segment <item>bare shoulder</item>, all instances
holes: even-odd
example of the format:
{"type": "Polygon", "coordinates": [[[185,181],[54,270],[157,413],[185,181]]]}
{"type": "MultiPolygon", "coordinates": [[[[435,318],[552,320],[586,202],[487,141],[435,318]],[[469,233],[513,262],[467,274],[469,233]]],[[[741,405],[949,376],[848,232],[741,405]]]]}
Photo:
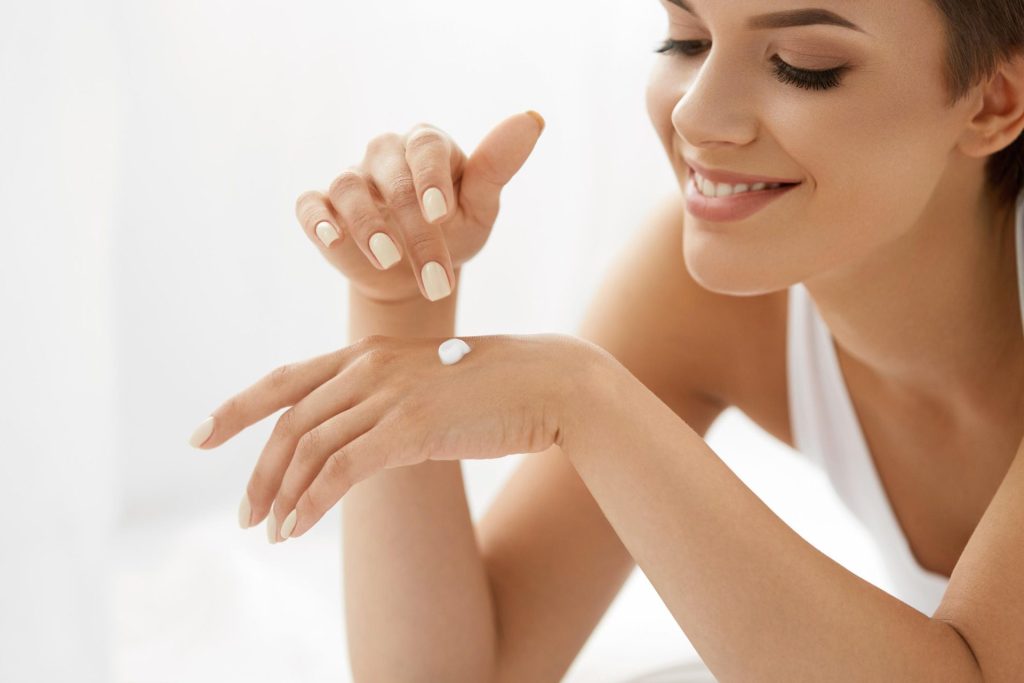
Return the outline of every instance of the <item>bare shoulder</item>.
{"type": "MultiPolygon", "coordinates": [[[[697,400],[713,408],[713,416],[734,405],[778,439],[790,444],[785,365],[787,291],[748,297],[725,295],[706,289],[693,278],[686,267],[683,254],[684,199],[674,194],[660,203],[605,278],[584,323],[581,336],[594,338],[630,359],[630,370],[670,406],[690,404],[688,408],[675,411],[689,421],[694,418],[693,403],[697,400]]],[[[690,423],[694,429],[703,434],[708,425],[690,423]]]]}

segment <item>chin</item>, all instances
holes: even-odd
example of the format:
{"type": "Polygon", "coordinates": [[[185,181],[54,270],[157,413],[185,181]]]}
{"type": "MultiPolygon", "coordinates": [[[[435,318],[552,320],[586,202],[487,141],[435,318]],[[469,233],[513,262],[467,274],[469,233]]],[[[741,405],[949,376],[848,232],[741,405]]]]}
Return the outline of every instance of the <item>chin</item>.
{"type": "Polygon", "coordinates": [[[720,236],[704,234],[688,226],[684,229],[683,256],[684,264],[693,279],[704,288],[718,294],[743,297],[763,295],[785,289],[800,279],[785,278],[785,273],[779,272],[771,257],[767,258],[764,252],[752,247],[750,243],[742,244],[738,242],[731,243],[720,236]]]}

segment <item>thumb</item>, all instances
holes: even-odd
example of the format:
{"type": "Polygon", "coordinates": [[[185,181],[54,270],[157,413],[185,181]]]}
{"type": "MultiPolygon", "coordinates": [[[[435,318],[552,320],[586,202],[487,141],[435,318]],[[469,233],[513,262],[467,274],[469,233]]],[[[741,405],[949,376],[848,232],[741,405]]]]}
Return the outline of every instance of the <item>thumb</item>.
{"type": "Polygon", "coordinates": [[[498,213],[500,192],[522,166],[531,153],[544,127],[544,120],[537,112],[530,111],[516,114],[502,121],[487,134],[467,160],[462,177],[459,201],[468,213],[488,226],[493,225],[498,213]]]}

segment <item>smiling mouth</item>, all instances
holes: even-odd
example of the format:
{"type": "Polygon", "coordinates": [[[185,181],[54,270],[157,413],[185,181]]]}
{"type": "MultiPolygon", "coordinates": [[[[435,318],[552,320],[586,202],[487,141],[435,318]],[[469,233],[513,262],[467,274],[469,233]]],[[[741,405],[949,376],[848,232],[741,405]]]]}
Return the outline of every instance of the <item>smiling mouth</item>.
{"type": "Polygon", "coordinates": [[[688,167],[690,179],[699,194],[708,199],[716,199],[749,194],[755,194],[793,187],[802,183],[773,183],[759,182],[744,184],[712,183],[690,167],[688,167]]]}

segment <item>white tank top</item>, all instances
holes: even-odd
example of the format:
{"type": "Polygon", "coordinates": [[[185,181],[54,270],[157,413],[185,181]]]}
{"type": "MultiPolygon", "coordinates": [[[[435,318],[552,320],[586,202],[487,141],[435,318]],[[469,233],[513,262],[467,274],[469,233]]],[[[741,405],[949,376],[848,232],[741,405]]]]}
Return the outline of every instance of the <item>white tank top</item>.
{"type": "MultiPolygon", "coordinates": [[[[948,583],[948,578],[924,568],[916,560],[904,535],[876,470],[839,366],[831,334],[804,285],[799,283],[790,287],[787,332],[787,359],[788,397],[792,430],[797,450],[823,469],[843,503],[878,543],[885,568],[891,580],[894,595],[930,617],[936,610],[948,583]]],[[[1024,320],[1024,194],[1023,190],[1017,198],[1015,230],[1019,302],[1024,320]]]]}

